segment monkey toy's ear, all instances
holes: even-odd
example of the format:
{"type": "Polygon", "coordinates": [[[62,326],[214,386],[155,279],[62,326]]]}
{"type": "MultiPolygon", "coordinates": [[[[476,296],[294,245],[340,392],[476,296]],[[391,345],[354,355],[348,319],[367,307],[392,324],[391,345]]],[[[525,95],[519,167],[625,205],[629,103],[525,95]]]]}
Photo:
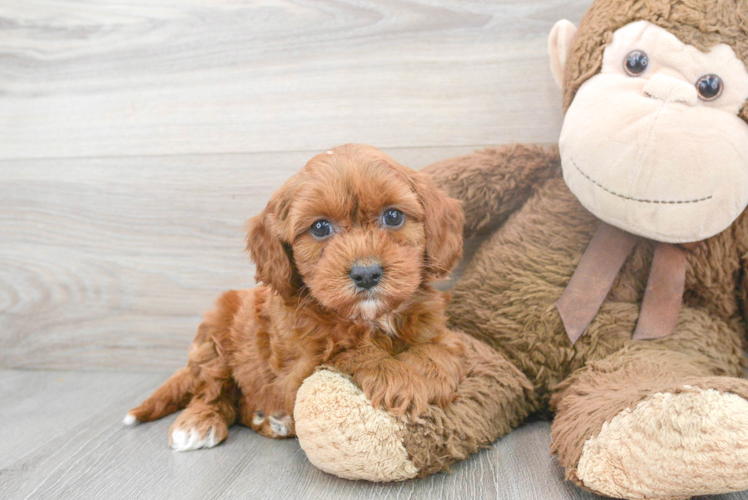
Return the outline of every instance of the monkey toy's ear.
{"type": "Polygon", "coordinates": [[[571,46],[573,38],[577,30],[576,26],[571,22],[567,20],[560,20],[553,26],[548,39],[548,50],[550,55],[551,69],[554,79],[559,87],[563,88],[564,73],[564,69],[571,46]]]}

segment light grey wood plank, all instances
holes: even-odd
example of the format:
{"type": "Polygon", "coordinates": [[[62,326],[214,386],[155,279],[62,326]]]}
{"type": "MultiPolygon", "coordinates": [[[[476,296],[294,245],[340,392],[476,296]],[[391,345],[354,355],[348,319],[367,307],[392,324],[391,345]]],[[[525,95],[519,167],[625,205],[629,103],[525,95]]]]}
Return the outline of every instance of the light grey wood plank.
{"type": "Polygon", "coordinates": [[[488,144],[515,141],[556,142],[561,118],[560,93],[551,79],[545,41],[554,21],[565,17],[578,22],[591,0],[500,0],[489,2],[466,0],[273,0],[257,1],[99,0],[6,0],[0,4],[0,18],[4,19],[0,66],[0,158],[32,158],[314,150],[345,142],[365,142],[388,148],[488,144]]]}
{"type": "Polygon", "coordinates": [[[118,422],[125,410],[146,393],[143,387],[157,384],[158,375],[102,373],[1,372],[0,377],[0,436],[10,452],[2,460],[0,481],[6,498],[92,499],[97,498],[247,498],[248,494],[270,499],[301,498],[476,498],[527,498],[516,482],[503,481],[497,475],[521,472],[522,480],[533,484],[525,493],[533,492],[532,498],[592,498],[561,481],[559,472],[548,454],[547,423],[521,429],[502,442],[501,447],[482,452],[472,459],[456,466],[451,475],[438,475],[429,479],[389,485],[345,481],[323,473],[310,465],[294,440],[276,441],[267,440],[242,427],[232,427],[229,441],[214,450],[180,454],[171,452],[166,445],[167,429],[175,416],[133,428],[122,428],[118,422]],[[521,442],[527,445],[525,451],[508,449],[521,442]],[[20,428],[35,430],[24,434],[16,432],[20,428]],[[25,392],[19,401],[18,392],[25,392]]]}
{"type": "MultiPolygon", "coordinates": [[[[187,349],[202,316],[222,290],[253,286],[254,270],[244,252],[244,221],[261,210],[272,192],[313,156],[313,152],[284,153],[7,161],[0,161],[0,332],[0,367],[63,369],[91,368],[145,370],[172,369],[185,364],[187,349]]],[[[434,161],[473,150],[468,148],[390,149],[389,153],[405,164],[418,168],[434,161]]]]}
{"type": "MultiPolygon", "coordinates": [[[[132,428],[123,427],[120,421],[125,412],[158,385],[168,374],[160,374],[0,371],[0,498],[12,500],[32,499],[109,500],[140,498],[169,499],[231,499],[263,498],[267,500],[304,499],[316,500],[381,498],[386,500],[478,498],[495,499],[591,500],[598,498],[564,481],[561,468],[549,452],[549,426],[547,422],[535,422],[517,429],[487,449],[454,466],[451,474],[438,474],[426,479],[387,484],[347,481],[321,472],[310,464],[295,440],[268,440],[241,426],[232,427],[228,441],[215,449],[183,453],[172,452],[167,446],[167,432],[176,415],[132,428]]],[[[748,493],[711,497],[717,500],[748,500],[748,493]]]]}
{"type": "Polygon", "coordinates": [[[112,374],[86,374],[71,372],[0,371],[0,471],[0,498],[24,498],[42,486],[48,475],[58,472],[64,461],[73,457],[88,443],[97,442],[103,431],[112,426],[111,416],[102,420],[102,414],[114,415],[135,400],[146,395],[164,378],[161,374],[129,374],[123,377],[112,374]],[[40,476],[28,475],[27,471],[32,471],[40,476]]]}
{"type": "Polygon", "coordinates": [[[563,480],[563,473],[558,464],[549,454],[549,428],[547,422],[537,422],[521,428],[498,442],[490,448],[482,451],[465,461],[454,465],[450,474],[443,473],[421,480],[414,480],[401,483],[381,484],[359,481],[355,483],[324,474],[313,468],[305,466],[296,468],[287,463],[282,474],[300,478],[291,482],[262,477],[262,470],[245,470],[219,498],[229,500],[245,498],[246,492],[255,487],[262,496],[275,493],[280,498],[303,498],[312,500],[380,498],[385,499],[432,499],[437,498],[452,499],[461,498],[562,500],[567,499],[591,500],[599,497],[581,490],[563,480]]]}

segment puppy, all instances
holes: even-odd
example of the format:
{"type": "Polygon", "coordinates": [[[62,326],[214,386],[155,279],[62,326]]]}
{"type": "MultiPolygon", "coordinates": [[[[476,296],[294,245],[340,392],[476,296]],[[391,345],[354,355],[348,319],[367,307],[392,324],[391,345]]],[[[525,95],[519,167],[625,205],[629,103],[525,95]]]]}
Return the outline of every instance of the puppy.
{"type": "Polygon", "coordinates": [[[266,437],[282,438],[296,435],[292,417],[297,389],[323,363],[352,375],[374,407],[383,407],[394,415],[409,413],[416,419],[432,401],[443,407],[450,403],[463,376],[462,344],[445,326],[445,298],[428,283],[447,274],[461,257],[463,214],[459,204],[437,189],[428,176],[405,167],[371,146],[344,145],[317,156],[273,194],[266,208],[248,222],[247,247],[256,266],[256,279],[263,284],[252,289],[224,292],[215,309],[206,315],[189,350],[188,365],[175,373],[147,400],[129,412],[124,422],[150,421],[185,408],[170,429],[170,445],[177,451],[211,447],[227,439],[229,426],[238,421],[266,437]]]}

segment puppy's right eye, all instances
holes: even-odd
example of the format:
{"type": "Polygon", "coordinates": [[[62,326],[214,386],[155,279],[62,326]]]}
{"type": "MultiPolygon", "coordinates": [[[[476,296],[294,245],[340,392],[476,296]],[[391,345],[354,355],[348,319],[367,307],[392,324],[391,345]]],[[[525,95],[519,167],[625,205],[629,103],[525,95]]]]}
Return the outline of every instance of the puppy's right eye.
{"type": "Polygon", "coordinates": [[[310,231],[313,236],[318,239],[323,239],[332,234],[332,226],[329,221],[325,220],[318,220],[311,225],[310,231]]]}

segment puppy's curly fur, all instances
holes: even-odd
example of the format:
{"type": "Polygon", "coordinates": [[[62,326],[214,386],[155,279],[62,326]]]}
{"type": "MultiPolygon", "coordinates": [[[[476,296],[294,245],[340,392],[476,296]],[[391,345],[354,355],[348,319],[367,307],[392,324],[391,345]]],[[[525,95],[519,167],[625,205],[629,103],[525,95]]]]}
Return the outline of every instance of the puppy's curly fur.
{"type": "Polygon", "coordinates": [[[346,145],[316,156],[273,195],[265,209],[248,223],[247,247],[256,265],[256,280],[264,284],[252,289],[226,292],[218,299],[217,307],[206,315],[191,346],[188,366],[178,371],[148,399],[129,413],[126,422],[150,421],[186,407],[171,428],[170,441],[176,450],[213,446],[227,438],[228,428],[237,420],[269,438],[294,436],[292,413],[299,385],[321,364],[328,364],[352,375],[376,408],[382,406],[396,416],[409,412],[416,419],[432,401],[443,407],[450,403],[463,376],[462,344],[445,326],[445,297],[428,283],[446,275],[461,257],[463,214],[459,204],[437,189],[428,176],[405,167],[371,146],[346,145]],[[351,270],[355,265],[381,265],[381,277],[374,287],[357,286],[351,270]],[[400,225],[387,224],[383,214],[395,209],[405,216],[400,225]],[[317,236],[309,229],[320,220],[329,221],[328,236],[317,236]]]}

